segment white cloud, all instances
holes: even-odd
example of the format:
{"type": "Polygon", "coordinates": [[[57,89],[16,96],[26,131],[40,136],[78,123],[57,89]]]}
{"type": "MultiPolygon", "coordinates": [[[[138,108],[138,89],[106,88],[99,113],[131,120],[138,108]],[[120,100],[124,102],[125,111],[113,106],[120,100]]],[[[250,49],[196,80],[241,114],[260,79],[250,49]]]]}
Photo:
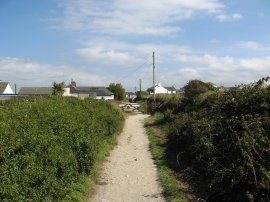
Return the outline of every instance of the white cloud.
{"type": "Polygon", "coordinates": [[[241,42],[237,44],[238,47],[251,50],[256,51],[270,51],[270,46],[266,46],[257,42],[253,41],[244,41],[246,42],[241,42]]]}
{"type": "Polygon", "coordinates": [[[238,13],[233,13],[235,14],[220,14],[216,16],[217,20],[219,20],[221,22],[234,21],[238,21],[243,19],[243,16],[242,15],[238,13]]]}
{"type": "Polygon", "coordinates": [[[224,57],[220,57],[213,55],[206,54],[202,56],[194,55],[180,55],[176,58],[181,64],[185,68],[181,68],[176,75],[181,75],[190,79],[189,73],[190,74],[195,76],[192,79],[198,78],[206,81],[210,81],[217,84],[235,85],[243,83],[247,83],[252,82],[266,76],[270,76],[270,56],[266,57],[254,58],[244,58],[224,57]]]}
{"type": "Polygon", "coordinates": [[[140,60],[134,57],[129,55],[128,53],[116,51],[111,49],[109,50],[107,50],[101,47],[91,47],[87,48],[83,48],[76,50],[77,54],[91,61],[100,61],[105,64],[116,65],[120,64],[121,65],[128,65],[134,63],[140,62],[140,60]]]}
{"type": "Polygon", "coordinates": [[[64,65],[54,64],[56,65],[50,64],[40,64],[32,61],[15,58],[0,58],[0,71],[1,79],[9,82],[16,83],[20,86],[50,86],[54,80],[59,82],[64,81],[68,84],[72,78],[78,80],[78,84],[91,85],[108,85],[107,81],[111,80],[109,76],[105,76],[101,73],[93,72],[90,70],[64,65]]]}
{"type": "MultiPolygon", "coordinates": [[[[252,82],[266,76],[270,75],[270,56],[266,57],[249,58],[220,57],[208,54],[202,55],[195,55],[184,53],[174,57],[167,57],[163,62],[158,63],[156,67],[156,80],[166,86],[176,85],[178,87],[182,87],[188,80],[199,79],[212,82],[218,85],[223,84],[226,86],[233,86],[239,84],[252,82]]],[[[74,65],[40,64],[32,61],[15,58],[0,58],[0,71],[1,79],[15,83],[16,83],[20,86],[47,86],[51,85],[53,81],[64,81],[69,84],[71,78],[75,79],[79,85],[83,85],[94,86],[101,85],[105,86],[112,82],[121,82],[129,91],[134,89],[134,87],[139,85],[139,79],[142,79],[143,89],[146,89],[152,85],[152,66],[150,63],[143,66],[139,69],[135,66],[129,70],[117,71],[117,67],[113,67],[111,74],[101,72],[93,71],[91,67],[87,68],[87,67],[80,68],[74,65]]]]}
{"type": "Polygon", "coordinates": [[[125,34],[148,35],[164,35],[179,32],[181,29],[177,22],[186,19],[191,19],[199,12],[205,12],[212,13],[219,12],[226,7],[220,0],[146,0],[114,0],[108,1],[86,0],[61,0],[60,8],[64,11],[64,17],[56,19],[56,27],[71,30],[87,31],[110,34],[125,34]]]}
{"type": "Polygon", "coordinates": [[[139,43],[129,43],[121,41],[114,40],[113,38],[94,38],[86,42],[82,42],[86,48],[81,48],[75,51],[77,54],[82,57],[88,61],[97,62],[105,66],[109,66],[111,67],[116,65],[119,67],[132,67],[136,66],[140,64],[146,60],[150,60],[153,51],[157,53],[157,63],[162,61],[167,59],[166,58],[176,54],[188,53],[192,50],[187,46],[173,45],[169,44],[139,43]]]}

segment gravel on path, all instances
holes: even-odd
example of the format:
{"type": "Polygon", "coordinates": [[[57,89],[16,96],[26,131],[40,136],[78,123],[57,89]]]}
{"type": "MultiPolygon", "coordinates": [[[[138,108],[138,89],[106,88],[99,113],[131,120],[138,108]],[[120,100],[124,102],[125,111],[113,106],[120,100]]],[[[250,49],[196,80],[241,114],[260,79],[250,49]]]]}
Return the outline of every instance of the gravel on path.
{"type": "Polygon", "coordinates": [[[124,129],[118,140],[118,144],[111,153],[104,165],[99,185],[97,187],[96,194],[88,202],[166,202],[162,194],[162,189],[159,184],[158,179],[157,170],[149,150],[149,141],[144,126],[143,128],[144,120],[149,115],[138,114],[129,116],[126,120],[124,129]]]}

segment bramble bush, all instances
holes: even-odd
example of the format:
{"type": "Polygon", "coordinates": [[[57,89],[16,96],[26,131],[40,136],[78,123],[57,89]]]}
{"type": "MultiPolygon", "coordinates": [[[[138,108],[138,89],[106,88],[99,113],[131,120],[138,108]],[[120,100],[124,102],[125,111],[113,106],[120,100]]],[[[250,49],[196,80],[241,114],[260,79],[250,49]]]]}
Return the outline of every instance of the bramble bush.
{"type": "Polygon", "coordinates": [[[178,157],[183,164],[193,170],[193,175],[204,181],[208,189],[209,193],[208,201],[270,201],[270,97],[270,87],[266,85],[268,78],[260,80],[256,83],[248,85],[244,85],[225,91],[216,91],[203,97],[202,93],[192,97],[194,102],[188,102],[188,97],[184,98],[177,109],[171,116],[171,120],[169,124],[170,130],[168,137],[171,144],[179,153],[178,157]]]}
{"type": "Polygon", "coordinates": [[[93,174],[97,163],[101,160],[112,143],[115,142],[115,136],[122,128],[124,119],[121,113],[108,102],[87,99],[83,100],[67,97],[55,97],[39,99],[23,99],[8,101],[0,103],[0,201],[59,201],[64,199],[69,193],[76,183],[80,183],[84,177],[93,174]]]}

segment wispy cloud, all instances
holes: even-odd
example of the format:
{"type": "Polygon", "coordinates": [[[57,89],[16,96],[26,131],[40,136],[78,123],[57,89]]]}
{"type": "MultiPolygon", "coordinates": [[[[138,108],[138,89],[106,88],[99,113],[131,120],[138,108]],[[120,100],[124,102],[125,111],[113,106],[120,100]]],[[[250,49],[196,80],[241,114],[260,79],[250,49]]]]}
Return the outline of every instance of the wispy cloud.
{"type": "Polygon", "coordinates": [[[233,13],[235,14],[220,14],[216,16],[217,20],[219,20],[221,22],[234,21],[238,21],[243,19],[243,15],[242,15],[238,13],[233,13]]]}
{"type": "Polygon", "coordinates": [[[56,22],[56,27],[69,30],[89,31],[97,33],[116,34],[156,35],[164,35],[174,33],[181,31],[181,27],[176,22],[186,19],[190,19],[197,15],[196,14],[201,12],[212,13],[218,12],[225,8],[225,5],[218,0],[157,0],[136,0],[138,1],[130,0],[114,0],[106,1],[84,0],[61,0],[60,7],[63,10],[64,16],[55,20],[56,22]]]}
{"type": "Polygon", "coordinates": [[[251,50],[256,51],[270,51],[270,46],[264,45],[254,41],[244,41],[246,42],[241,42],[237,44],[238,47],[251,50]]]}

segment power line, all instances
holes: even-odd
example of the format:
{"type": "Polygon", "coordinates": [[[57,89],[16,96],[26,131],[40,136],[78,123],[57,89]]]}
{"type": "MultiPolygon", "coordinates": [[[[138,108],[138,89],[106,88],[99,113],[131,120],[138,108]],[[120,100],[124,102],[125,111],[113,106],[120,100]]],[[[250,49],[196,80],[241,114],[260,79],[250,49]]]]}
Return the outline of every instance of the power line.
{"type": "Polygon", "coordinates": [[[151,64],[151,61],[147,60],[147,61],[138,66],[137,68],[124,76],[122,76],[119,80],[121,81],[122,80],[131,74],[136,72],[140,69],[146,64],[148,63],[151,64]]]}

